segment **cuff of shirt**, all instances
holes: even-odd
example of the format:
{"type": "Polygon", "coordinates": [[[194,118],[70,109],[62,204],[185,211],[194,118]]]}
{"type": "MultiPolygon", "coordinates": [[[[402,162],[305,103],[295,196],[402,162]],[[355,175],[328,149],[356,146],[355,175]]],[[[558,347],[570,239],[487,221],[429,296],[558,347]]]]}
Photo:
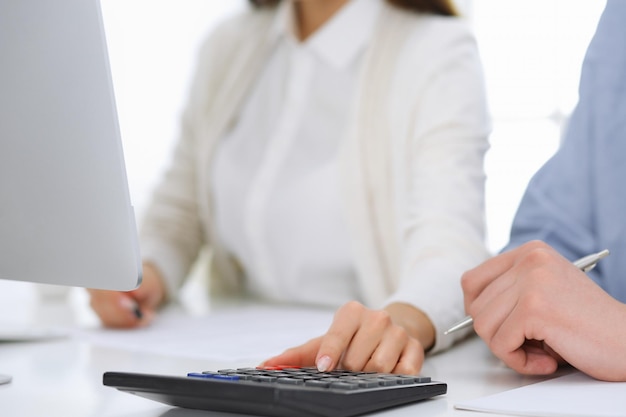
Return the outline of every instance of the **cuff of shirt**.
{"type": "Polygon", "coordinates": [[[143,242],[142,240],[141,245],[142,261],[154,265],[159,271],[164,282],[167,294],[167,298],[171,300],[176,297],[187,273],[187,265],[180,257],[176,255],[176,251],[166,245],[153,242],[143,242]]]}

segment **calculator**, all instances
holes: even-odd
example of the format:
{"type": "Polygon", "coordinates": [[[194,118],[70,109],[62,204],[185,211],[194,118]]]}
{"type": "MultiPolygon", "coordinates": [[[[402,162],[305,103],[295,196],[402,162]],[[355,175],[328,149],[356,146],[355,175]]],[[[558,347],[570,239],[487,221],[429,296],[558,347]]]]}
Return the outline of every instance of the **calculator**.
{"type": "Polygon", "coordinates": [[[174,376],[121,372],[106,372],[103,376],[103,385],[170,405],[185,408],[278,417],[349,417],[432,398],[447,393],[447,384],[422,376],[339,370],[320,372],[316,369],[290,366],[274,366],[254,368],[224,369],[216,371],[192,372],[184,376],[174,376]]]}

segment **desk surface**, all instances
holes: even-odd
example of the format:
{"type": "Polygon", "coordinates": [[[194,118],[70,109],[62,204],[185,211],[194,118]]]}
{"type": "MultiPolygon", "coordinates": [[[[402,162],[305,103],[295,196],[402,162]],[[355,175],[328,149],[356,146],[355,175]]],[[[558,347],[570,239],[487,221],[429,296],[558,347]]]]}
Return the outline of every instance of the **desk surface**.
{"type": "MultiPolygon", "coordinates": [[[[133,396],[102,385],[102,374],[107,371],[123,371],[183,375],[190,371],[216,369],[254,365],[241,359],[232,361],[187,357],[99,344],[79,337],[73,336],[61,339],[16,343],[0,343],[0,374],[11,374],[14,380],[9,384],[0,386],[0,416],[23,417],[38,416],[57,417],[157,417],[233,416],[231,414],[203,412],[173,408],[146,399],[133,396]]],[[[378,413],[382,416],[487,416],[487,414],[455,410],[454,403],[506,390],[547,379],[520,376],[497,361],[478,338],[472,338],[446,352],[428,357],[421,373],[448,384],[448,394],[440,398],[378,413]]],[[[9,318],[21,324],[70,324],[77,327],[84,326],[84,321],[89,312],[66,300],[45,306],[23,291],[9,297],[10,293],[4,283],[0,287],[0,324],[9,318]]]]}

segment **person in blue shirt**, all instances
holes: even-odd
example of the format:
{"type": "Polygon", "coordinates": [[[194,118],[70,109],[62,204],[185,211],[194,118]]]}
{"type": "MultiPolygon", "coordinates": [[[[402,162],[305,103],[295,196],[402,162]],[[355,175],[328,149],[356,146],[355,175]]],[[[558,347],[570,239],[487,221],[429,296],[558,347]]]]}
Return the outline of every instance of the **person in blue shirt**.
{"type": "Polygon", "coordinates": [[[514,220],[509,244],[502,253],[463,275],[462,282],[466,312],[473,317],[475,330],[497,356],[513,369],[525,374],[550,374],[564,361],[595,378],[613,381],[626,381],[626,229],[626,24],[626,1],[609,0],[584,60],[579,89],[579,102],[570,120],[561,148],[538,172],[530,182],[514,220]],[[575,268],[570,261],[607,248],[612,253],[586,274],[575,268]]]}

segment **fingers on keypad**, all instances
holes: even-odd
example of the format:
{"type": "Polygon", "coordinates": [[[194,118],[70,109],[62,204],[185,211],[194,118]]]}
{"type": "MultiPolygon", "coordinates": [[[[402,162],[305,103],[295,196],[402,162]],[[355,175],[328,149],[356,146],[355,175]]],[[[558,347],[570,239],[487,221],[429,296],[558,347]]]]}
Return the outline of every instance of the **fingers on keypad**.
{"type": "Polygon", "coordinates": [[[214,371],[208,371],[188,374],[189,377],[203,378],[226,381],[244,381],[262,383],[271,383],[315,388],[344,390],[373,389],[398,385],[422,384],[431,382],[430,377],[370,372],[357,372],[342,370],[336,370],[322,373],[315,368],[303,368],[284,365],[286,366],[278,366],[251,368],[225,369],[214,371]]]}

